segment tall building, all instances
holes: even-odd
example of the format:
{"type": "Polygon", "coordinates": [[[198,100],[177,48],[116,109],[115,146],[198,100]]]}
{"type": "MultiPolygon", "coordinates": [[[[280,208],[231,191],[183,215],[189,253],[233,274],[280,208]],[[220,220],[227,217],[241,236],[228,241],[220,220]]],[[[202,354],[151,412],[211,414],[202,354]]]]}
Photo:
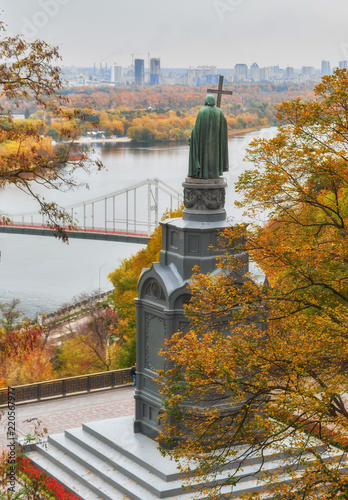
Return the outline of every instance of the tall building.
{"type": "Polygon", "coordinates": [[[277,66],[272,66],[269,68],[270,74],[271,77],[276,76],[278,76],[280,74],[280,70],[279,65],[275,65],[277,66]]]}
{"type": "Polygon", "coordinates": [[[292,67],[286,67],[285,71],[285,75],[286,79],[293,79],[294,77],[294,68],[292,67]]]}
{"type": "Polygon", "coordinates": [[[234,77],[235,81],[239,82],[240,81],[246,81],[247,79],[247,74],[248,68],[246,64],[236,64],[234,67],[234,77]]]}
{"type": "Polygon", "coordinates": [[[160,58],[151,58],[150,61],[150,85],[157,85],[159,84],[160,74],[160,58]]]}
{"type": "Polygon", "coordinates": [[[135,65],[135,85],[139,85],[140,86],[144,84],[144,60],[142,59],[135,59],[134,63],[135,65]]]}
{"type": "Polygon", "coordinates": [[[195,71],[192,67],[189,67],[187,71],[187,84],[192,86],[193,84],[193,82],[195,71]]]}
{"type": "Polygon", "coordinates": [[[343,61],[339,61],[339,67],[340,69],[344,69],[348,67],[347,60],[341,60],[343,61]]]}
{"type": "Polygon", "coordinates": [[[264,82],[270,80],[270,68],[268,67],[262,67],[264,68],[260,68],[260,80],[264,82]]]}
{"type": "Polygon", "coordinates": [[[260,69],[257,63],[253,63],[250,68],[250,72],[251,80],[254,82],[260,82],[261,78],[261,74],[260,69]]]}
{"type": "Polygon", "coordinates": [[[122,81],[123,74],[123,70],[122,66],[115,66],[114,70],[115,78],[115,83],[121,83],[122,81]]]}
{"type": "Polygon", "coordinates": [[[302,75],[308,75],[312,76],[315,75],[315,68],[312,66],[302,66],[302,72],[301,70],[302,75]]]}
{"type": "Polygon", "coordinates": [[[112,66],[111,71],[111,82],[114,83],[121,83],[123,74],[123,71],[122,66],[118,66],[115,62],[112,66]]]}
{"type": "Polygon", "coordinates": [[[321,67],[321,75],[323,76],[332,74],[331,73],[331,71],[330,62],[325,60],[322,60],[321,67]]]}

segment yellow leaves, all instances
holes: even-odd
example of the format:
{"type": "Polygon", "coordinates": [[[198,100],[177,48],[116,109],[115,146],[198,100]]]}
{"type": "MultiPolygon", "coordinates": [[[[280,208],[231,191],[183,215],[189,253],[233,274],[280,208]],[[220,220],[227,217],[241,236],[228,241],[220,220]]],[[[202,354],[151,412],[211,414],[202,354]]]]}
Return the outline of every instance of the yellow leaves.
{"type": "MultiPolygon", "coordinates": [[[[75,118],[79,112],[64,107],[68,100],[58,92],[63,86],[59,67],[54,64],[59,57],[58,49],[38,40],[28,42],[18,37],[9,37],[3,36],[0,41],[1,76],[0,99],[0,141],[1,145],[0,156],[0,188],[11,182],[37,200],[48,224],[55,228],[57,236],[65,241],[67,238],[64,225],[69,223],[69,215],[52,203],[46,203],[43,197],[32,188],[35,183],[57,189],[76,187],[78,183],[73,175],[78,164],[69,165],[69,157],[63,147],[53,149],[50,137],[42,137],[47,131],[52,137],[59,138],[59,131],[66,138],[71,139],[80,134],[75,118]],[[10,110],[25,106],[29,102],[31,107],[40,107],[36,117],[41,119],[14,120],[10,110]],[[48,130],[47,121],[50,125],[51,117],[58,117],[63,121],[60,131],[53,127],[48,130]]],[[[85,157],[79,162],[79,166],[92,165],[85,157]]]]}
{"type": "Polygon", "coordinates": [[[5,386],[13,386],[34,383],[38,381],[57,379],[57,375],[53,368],[50,359],[49,353],[36,350],[26,355],[23,360],[16,359],[12,359],[7,368],[6,375],[6,382],[5,386]]]}
{"type": "MultiPolygon", "coordinates": [[[[339,106],[342,91],[348,101],[348,78],[346,72],[326,79],[320,90],[321,100],[310,104],[299,101],[283,104],[280,115],[293,125],[282,127],[276,138],[269,141],[254,141],[247,154],[256,167],[241,177],[237,188],[245,194],[244,204],[256,211],[267,209],[272,215],[266,225],[235,226],[226,230],[221,238],[224,254],[219,260],[219,273],[211,277],[196,271],[191,281],[192,298],[186,310],[192,329],[187,335],[176,335],[166,345],[165,355],[173,368],[161,374],[167,414],[163,421],[171,422],[170,435],[179,438],[179,447],[172,452],[176,458],[197,458],[200,473],[220,463],[199,454],[220,446],[222,458],[227,449],[244,439],[254,449],[263,450],[263,438],[283,451],[289,452],[289,442],[279,445],[281,426],[275,419],[284,411],[305,418],[317,426],[335,430],[348,437],[348,383],[347,370],[348,348],[348,254],[347,212],[348,166],[343,154],[347,144],[333,142],[330,127],[347,135],[342,128],[346,121],[339,106]],[[252,275],[242,274],[245,252],[265,271],[269,284],[264,286],[252,281],[252,275]],[[229,414],[228,407],[233,408],[234,417],[224,424],[224,416],[229,414]]],[[[331,476],[322,483],[322,471],[314,460],[301,480],[299,489],[311,491],[318,480],[325,494],[332,488],[341,488],[339,476],[331,476]]],[[[307,436],[295,434],[296,445],[303,451],[308,445],[307,436]]],[[[288,430],[288,436],[304,425],[297,419],[288,430]]],[[[164,425],[163,438],[169,438],[164,425]]]]}
{"type": "Polygon", "coordinates": [[[22,141],[9,141],[4,144],[1,149],[1,157],[2,161],[10,157],[13,159],[17,156],[24,155],[28,158],[32,157],[33,159],[36,158],[36,155],[41,155],[49,157],[53,155],[53,151],[52,142],[50,138],[43,137],[35,138],[30,137],[22,141]]]}
{"type": "Polygon", "coordinates": [[[194,117],[186,113],[185,114],[184,118],[179,118],[175,112],[170,109],[167,113],[160,115],[153,113],[147,114],[135,119],[131,122],[127,132],[128,136],[137,141],[152,139],[150,140],[162,141],[166,140],[175,141],[187,139],[190,134],[195,121],[194,117]]]}
{"type": "Polygon", "coordinates": [[[37,326],[23,324],[21,326],[13,327],[5,330],[2,336],[0,336],[0,354],[1,358],[0,369],[0,377],[3,381],[3,386],[10,385],[18,385],[56,378],[51,362],[53,353],[49,345],[46,344],[45,337],[46,332],[37,326]]]}

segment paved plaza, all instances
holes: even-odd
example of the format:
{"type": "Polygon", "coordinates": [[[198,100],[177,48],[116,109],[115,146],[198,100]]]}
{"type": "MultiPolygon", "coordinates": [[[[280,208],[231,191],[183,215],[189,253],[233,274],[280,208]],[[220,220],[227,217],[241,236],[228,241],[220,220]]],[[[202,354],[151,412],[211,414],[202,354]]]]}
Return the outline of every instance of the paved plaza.
{"type": "MultiPolygon", "coordinates": [[[[27,404],[18,404],[16,407],[16,429],[20,438],[21,437],[33,432],[36,420],[29,422],[27,421],[31,419],[39,419],[47,430],[49,434],[59,433],[67,429],[78,427],[84,423],[122,416],[134,415],[134,388],[130,387],[124,387],[117,389],[113,389],[74,396],[69,396],[64,398],[27,404]]],[[[0,428],[0,448],[6,445],[6,417],[7,411],[5,408],[5,412],[3,424],[0,428]]]]}

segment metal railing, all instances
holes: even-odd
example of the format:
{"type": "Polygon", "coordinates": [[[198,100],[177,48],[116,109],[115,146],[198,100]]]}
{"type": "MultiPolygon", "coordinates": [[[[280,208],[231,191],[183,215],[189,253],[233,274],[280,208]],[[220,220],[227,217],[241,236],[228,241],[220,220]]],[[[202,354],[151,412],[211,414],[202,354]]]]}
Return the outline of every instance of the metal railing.
{"type": "MultiPolygon", "coordinates": [[[[113,388],[128,385],[132,382],[130,375],[130,368],[122,369],[85,375],[53,380],[18,386],[13,386],[11,394],[15,394],[15,403],[24,402],[33,402],[53,398],[58,398],[80,393],[88,393],[92,391],[109,388],[113,388]]],[[[8,388],[0,388],[0,407],[6,407],[8,404],[8,388]]]]}

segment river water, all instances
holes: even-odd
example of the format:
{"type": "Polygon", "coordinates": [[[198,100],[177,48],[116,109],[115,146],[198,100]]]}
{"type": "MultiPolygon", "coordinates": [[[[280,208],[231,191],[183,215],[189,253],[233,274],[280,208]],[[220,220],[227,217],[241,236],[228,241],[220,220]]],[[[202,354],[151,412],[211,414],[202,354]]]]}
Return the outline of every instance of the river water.
{"type": "MultiPolygon", "coordinates": [[[[20,311],[30,317],[54,311],[73,298],[81,294],[91,295],[99,290],[106,291],[113,287],[106,276],[120,264],[123,259],[137,252],[142,246],[137,244],[101,241],[71,239],[68,245],[64,244],[52,237],[21,235],[0,234],[0,303],[7,302],[15,298],[20,300],[20,311]]],[[[75,191],[66,193],[45,191],[45,200],[53,200],[64,206],[106,195],[148,178],[159,178],[181,193],[187,171],[188,157],[188,146],[175,144],[148,146],[136,146],[129,143],[105,143],[94,145],[95,153],[99,155],[106,167],[102,172],[88,174],[79,174],[80,180],[88,182],[90,189],[81,188],[75,191]]],[[[233,205],[236,198],[233,186],[238,177],[249,165],[243,161],[245,149],[253,138],[260,137],[271,138],[275,133],[274,127],[246,134],[235,136],[229,140],[230,171],[225,174],[228,184],[226,199],[226,209],[228,216],[237,221],[242,220],[242,213],[233,205]]],[[[0,193],[0,211],[10,214],[25,212],[37,209],[35,201],[11,185],[0,193]]],[[[44,193],[42,188],[38,192],[44,193]]]]}

